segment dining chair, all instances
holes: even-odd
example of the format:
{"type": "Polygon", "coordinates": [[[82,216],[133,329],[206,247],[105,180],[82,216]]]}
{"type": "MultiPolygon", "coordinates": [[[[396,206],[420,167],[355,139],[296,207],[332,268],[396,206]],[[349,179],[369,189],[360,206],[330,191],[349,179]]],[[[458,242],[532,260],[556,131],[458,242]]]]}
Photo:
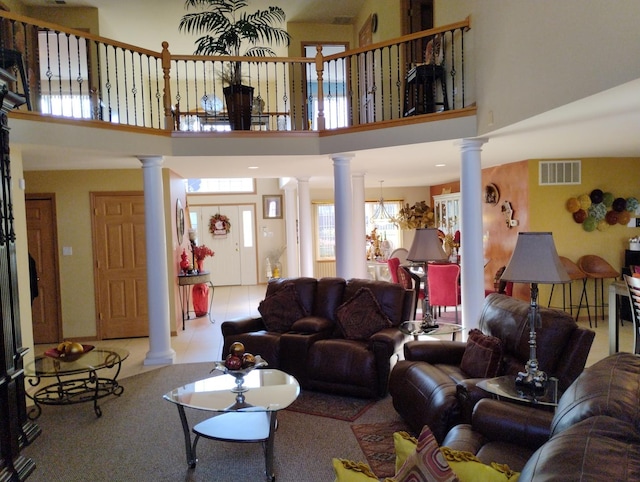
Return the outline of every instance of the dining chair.
{"type": "Polygon", "coordinates": [[[419,300],[424,300],[424,292],[421,288],[420,278],[412,274],[409,269],[400,265],[397,268],[397,275],[398,283],[406,289],[414,291],[413,314],[413,319],[416,319],[417,308],[419,300]]]}
{"type": "Polygon", "coordinates": [[[594,296],[595,318],[595,327],[597,328],[598,310],[599,306],[601,310],[601,319],[604,320],[605,303],[604,302],[604,279],[612,278],[616,279],[621,275],[608,262],[599,256],[595,255],[584,255],[578,259],[577,264],[579,268],[583,271],[588,278],[594,280],[594,296]],[[600,281],[600,304],[598,304],[598,281],[600,281]]]}
{"type": "Polygon", "coordinates": [[[400,264],[403,264],[407,262],[408,250],[405,248],[397,248],[391,252],[389,256],[389,258],[397,258],[400,260],[400,264]]]}
{"type": "Polygon", "coordinates": [[[428,299],[431,310],[435,307],[447,307],[451,306],[455,307],[455,322],[458,323],[458,306],[461,302],[460,297],[460,266],[454,263],[440,264],[428,264],[427,282],[428,288],[428,299]]]}
{"type": "Polygon", "coordinates": [[[634,276],[624,275],[625,280],[629,294],[630,305],[633,322],[633,353],[640,356],[640,277],[634,276]]]}
{"type": "Polygon", "coordinates": [[[394,283],[399,283],[398,274],[397,274],[401,261],[399,258],[395,257],[390,257],[387,261],[388,270],[390,275],[393,282],[394,283]]]}

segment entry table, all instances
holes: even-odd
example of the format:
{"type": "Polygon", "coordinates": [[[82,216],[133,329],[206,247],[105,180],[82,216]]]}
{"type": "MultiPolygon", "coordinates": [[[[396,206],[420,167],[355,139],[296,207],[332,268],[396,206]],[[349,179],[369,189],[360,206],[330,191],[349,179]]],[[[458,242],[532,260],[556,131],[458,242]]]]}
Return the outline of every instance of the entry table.
{"type": "Polygon", "coordinates": [[[99,417],[103,414],[98,404],[98,400],[110,395],[120,396],[125,389],[116,380],[120,370],[121,364],[130,354],[127,350],[116,348],[102,348],[93,349],[74,361],[64,361],[44,355],[36,357],[33,361],[25,367],[25,375],[28,379],[30,385],[34,387],[42,382],[46,384],[32,395],[26,394],[34,401],[35,405],[30,411],[28,417],[33,420],[41,415],[41,405],[68,405],[86,402],[93,402],[95,414],[99,417]],[[115,370],[111,377],[105,376],[100,377],[96,372],[109,369],[115,370]],[[48,380],[55,379],[52,383],[46,383],[48,380]]]}
{"type": "Polygon", "coordinates": [[[182,274],[178,275],[178,284],[181,288],[181,295],[180,297],[182,314],[183,330],[185,329],[185,320],[190,318],[189,312],[190,290],[193,285],[202,284],[208,284],[211,290],[210,297],[208,316],[211,323],[215,322],[212,316],[212,311],[211,311],[213,300],[214,290],[214,286],[210,279],[210,273],[206,271],[202,271],[195,274],[182,274]]]}
{"type": "Polygon", "coordinates": [[[273,470],[274,443],[277,411],[284,409],[296,400],[300,391],[299,384],[293,376],[276,369],[255,369],[244,377],[243,389],[239,390],[235,378],[230,375],[221,375],[194,382],[175,389],[164,395],[163,399],[176,404],[182,424],[185,442],[187,461],[190,468],[195,468],[197,462],[196,447],[199,437],[230,442],[263,442],[265,450],[265,473],[267,480],[274,481],[275,477],[273,470]],[[192,444],[185,408],[216,412],[215,416],[196,425],[193,430],[196,436],[192,444]]]}

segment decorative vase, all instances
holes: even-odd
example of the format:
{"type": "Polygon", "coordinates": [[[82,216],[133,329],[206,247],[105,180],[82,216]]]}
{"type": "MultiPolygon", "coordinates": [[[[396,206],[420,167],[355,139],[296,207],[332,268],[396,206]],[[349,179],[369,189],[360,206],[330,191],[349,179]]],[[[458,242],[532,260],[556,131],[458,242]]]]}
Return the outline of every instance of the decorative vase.
{"type": "Polygon", "coordinates": [[[198,272],[200,273],[204,272],[204,259],[198,259],[196,261],[198,272]]]}
{"type": "Polygon", "coordinates": [[[209,286],[206,284],[195,284],[192,289],[192,299],[194,312],[196,317],[200,317],[208,315],[209,299],[209,286]]]}

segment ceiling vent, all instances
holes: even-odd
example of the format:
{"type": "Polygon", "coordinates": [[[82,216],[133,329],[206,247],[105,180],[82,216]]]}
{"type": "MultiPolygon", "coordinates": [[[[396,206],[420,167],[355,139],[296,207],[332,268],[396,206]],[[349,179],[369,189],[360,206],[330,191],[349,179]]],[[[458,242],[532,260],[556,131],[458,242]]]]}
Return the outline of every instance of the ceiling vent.
{"type": "Polygon", "coordinates": [[[352,24],[353,20],[353,17],[349,16],[337,16],[339,17],[334,17],[333,24],[340,25],[348,25],[352,24]]]}
{"type": "Polygon", "coordinates": [[[581,184],[581,160],[569,160],[565,161],[539,161],[539,185],[566,185],[581,184]]]}
{"type": "Polygon", "coordinates": [[[66,0],[47,0],[46,3],[58,5],[65,5],[67,4],[66,0]]]}

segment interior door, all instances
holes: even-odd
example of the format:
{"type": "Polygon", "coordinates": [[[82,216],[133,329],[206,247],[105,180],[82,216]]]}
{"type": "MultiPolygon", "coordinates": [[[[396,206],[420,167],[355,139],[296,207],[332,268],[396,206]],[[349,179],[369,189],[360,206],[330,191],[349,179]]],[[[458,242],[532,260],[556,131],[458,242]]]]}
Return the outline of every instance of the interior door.
{"type": "Polygon", "coordinates": [[[255,233],[255,205],[232,205],[198,206],[190,205],[190,213],[195,214],[197,221],[197,244],[204,244],[213,250],[216,255],[205,259],[204,268],[212,274],[210,278],[214,286],[248,285],[257,284],[255,233]],[[231,231],[226,235],[214,235],[209,232],[209,221],[212,216],[218,213],[228,216],[231,224],[231,231]]]}
{"type": "MultiPolygon", "coordinates": [[[[434,28],[434,13],[433,0],[402,0],[402,3],[403,35],[407,35],[421,31],[434,28]]],[[[425,49],[428,39],[423,39],[416,42],[409,42],[405,53],[407,65],[423,62],[425,49]]]]}
{"type": "MultiPolygon", "coordinates": [[[[373,69],[374,69],[373,52],[366,52],[358,56],[359,70],[361,74],[358,79],[359,83],[358,90],[360,94],[360,123],[374,122],[373,104],[374,106],[373,98],[374,92],[373,88],[374,84],[373,69]]],[[[359,47],[366,47],[372,43],[372,23],[370,17],[365,23],[359,33],[359,47]]]]}
{"type": "Polygon", "coordinates": [[[58,343],[62,337],[59,278],[56,223],[55,216],[55,196],[51,194],[27,194],[26,199],[26,213],[28,248],[31,255],[35,260],[38,277],[38,295],[32,303],[32,317],[34,344],[58,343]]]}
{"type": "Polygon", "coordinates": [[[144,204],[144,197],[142,193],[101,193],[92,195],[96,297],[98,325],[98,335],[100,339],[125,338],[148,336],[148,309],[144,204]]]}

